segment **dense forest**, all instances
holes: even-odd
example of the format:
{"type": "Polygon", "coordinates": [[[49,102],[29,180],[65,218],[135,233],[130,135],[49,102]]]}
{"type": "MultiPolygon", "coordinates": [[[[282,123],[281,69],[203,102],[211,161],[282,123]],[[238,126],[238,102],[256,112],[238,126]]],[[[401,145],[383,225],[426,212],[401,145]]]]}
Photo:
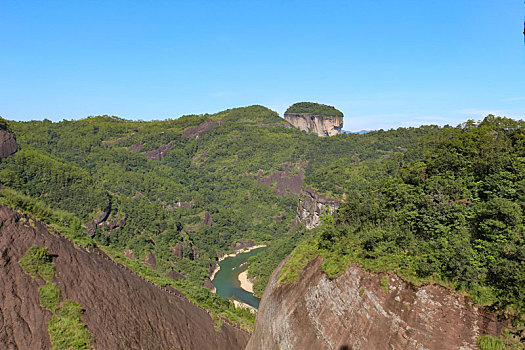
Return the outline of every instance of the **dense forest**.
{"type": "Polygon", "coordinates": [[[344,117],[343,113],[332,106],[317,103],[307,102],[300,102],[292,105],[286,110],[285,114],[292,113],[306,113],[318,116],[327,117],[337,117],[342,118],[344,117]]]}
{"type": "MultiPolygon", "coordinates": [[[[468,122],[457,127],[428,126],[321,138],[292,128],[276,113],[262,106],[249,106],[212,114],[185,116],[177,119],[151,122],[131,121],[111,116],[101,116],[72,121],[3,122],[17,137],[19,152],[0,162],[0,202],[35,213],[85,244],[97,245],[134,269],[160,283],[170,283],[210,310],[252,323],[252,316],[233,309],[229,303],[203,287],[218,256],[232,249],[235,242],[251,240],[271,247],[250,260],[250,276],[256,278],[255,291],[261,296],[271,271],[298,245],[294,258],[305,252],[324,255],[326,271],[334,276],[351,261],[358,261],[368,268],[396,271],[403,277],[416,282],[435,280],[468,292],[483,304],[494,305],[517,315],[525,308],[524,284],[525,254],[523,219],[525,182],[523,122],[490,116],[480,123],[468,122]],[[340,199],[342,207],[333,217],[326,216],[321,227],[308,233],[296,219],[299,190],[307,186],[340,199]]],[[[335,108],[323,105],[322,111],[308,110],[309,104],[300,103],[292,112],[334,115],[335,108]]]]}
{"type": "Polygon", "coordinates": [[[353,261],[375,271],[392,271],[415,284],[438,283],[468,294],[478,303],[503,312],[514,320],[516,326],[523,327],[525,323],[525,242],[524,222],[525,198],[525,136],[523,132],[524,122],[489,115],[480,124],[469,121],[455,128],[445,128],[435,135],[425,137],[419,147],[392,153],[384,161],[357,167],[352,171],[341,166],[334,169],[335,174],[345,171],[352,173],[353,188],[347,192],[342,206],[334,217],[326,216],[322,226],[299,247],[281,277],[283,281],[294,280],[300,267],[313,256],[320,254],[324,257],[323,269],[333,279],[353,261]]]}

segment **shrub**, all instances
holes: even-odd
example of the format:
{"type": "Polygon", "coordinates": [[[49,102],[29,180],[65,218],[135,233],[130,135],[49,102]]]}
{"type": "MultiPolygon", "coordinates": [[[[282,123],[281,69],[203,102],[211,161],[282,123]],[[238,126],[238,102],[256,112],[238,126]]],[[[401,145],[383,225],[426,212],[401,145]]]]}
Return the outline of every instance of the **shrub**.
{"type": "Polygon", "coordinates": [[[51,282],[47,282],[44,286],[39,287],[39,291],[40,301],[42,307],[54,313],[57,309],[58,303],[60,296],[60,291],[57,285],[51,282]]]}
{"type": "Polygon", "coordinates": [[[49,320],[48,329],[52,345],[52,349],[90,349],[90,339],[91,337],[85,326],[81,320],[81,315],[83,311],[82,307],[78,304],[72,301],[64,301],[61,306],[61,309],[49,320]]]}

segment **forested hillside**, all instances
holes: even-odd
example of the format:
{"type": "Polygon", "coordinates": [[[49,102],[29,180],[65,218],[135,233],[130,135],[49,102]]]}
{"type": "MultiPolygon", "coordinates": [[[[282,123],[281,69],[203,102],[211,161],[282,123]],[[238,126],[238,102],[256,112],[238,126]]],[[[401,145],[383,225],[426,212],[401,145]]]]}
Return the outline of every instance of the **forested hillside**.
{"type": "Polygon", "coordinates": [[[343,272],[352,261],[374,271],[394,272],[414,284],[437,283],[469,295],[477,302],[510,317],[519,331],[525,324],[525,236],[524,227],[525,193],[525,137],[523,132],[524,122],[489,115],[481,123],[467,122],[456,128],[445,128],[433,136],[428,135],[419,147],[392,153],[384,161],[361,166],[335,168],[329,173],[348,188],[343,205],[334,217],[327,216],[318,232],[297,248],[281,275],[282,282],[295,280],[299,269],[308,261],[319,254],[324,257],[323,269],[332,279],[343,272]],[[337,175],[344,172],[352,173],[352,180],[345,180],[337,175]]]}
{"type": "Polygon", "coordinates": [[[322,139],[292,128],[274,112],[262,106],[252,106],[224,111],[213,115],[186,116],[173,120],[138,122],[108,116],[90,117],[82,120],[53,123],[48,120],[28,122],[6,122],[16,135],[20,150],[15,155],[2,161],[0,165],[0,182],[4,186],[3,201],[13,205],[28,201],[32,204],[25,207],[50,207],[45,213],[60,211],[60,215],[43,215],[60,219],[63,226],[86,242],[91,242],[133,259],[148,262],[142,266],[164,277],[173,270],[180,279],[175,282],[188,287],[204,301],[218,298],[201,287],[218,255],[240,240],[254,240],[274,247],[254,259],[252,275],[263,277],[256,284],[256,291],[261,294],[268,276],[282,258],[288,254],[304,234],[299,224],[291,232],[301,187],[307,185],[338,195],[343,194],[345,182],[351,181],[347,173],[357,164],[379,161],[417,142],[419,136],[436,133],[440,128],[402,129],[386,132],[380,131],[362,135],[348,134],[322,139]],[[20,195],[30,196],[22,201],[20,195]]]}
{"type": "Polygon", "coordinates": [[[292,128],[276,113],[261,105],[228,110],[214,114],[186,116],[172,120],[145,122],[104,116],[54,123],[49,121],[17,122],[7,121],[7,127],[15,133],[20,150],[0,163],[1,202],[26,211],[60,228],[71,237],[88,245],[98,245],[139,273],[158,283],[174,285],[203,307],[250,326],[253,316],[233,308],[231,304],[203,287],[218,256],[240,241],[252,240],[271,247],[251,260],[250,276],[258,278],[254,290],[261,296],[271,271],[301,242],[306,239],[290,260],[295,269],[316,254],[324,255],[326,272],[334,276],[351,261],[358,261],[367,268],[395,271],[410,281],[439,281],[471,294],[480,302],[497,306],[517,315],[524,308],[525,246],[522,221],[525,185],[523,162],[524,152],[523,123],[502,118],[488,117],[480,124],[470,122],[458,127],[428,126],[321,138],[292,128]],[[334,218],[327,216],[317,235],[308,234],[296,219],[298,196],[307,185],[344,203],[334,218]]]}

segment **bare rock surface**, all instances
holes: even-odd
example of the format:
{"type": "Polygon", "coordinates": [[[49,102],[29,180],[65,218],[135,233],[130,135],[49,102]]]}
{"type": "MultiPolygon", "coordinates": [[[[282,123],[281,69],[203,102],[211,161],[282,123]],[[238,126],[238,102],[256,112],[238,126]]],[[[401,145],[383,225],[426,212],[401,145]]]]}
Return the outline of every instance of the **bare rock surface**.
{"type": "Polygon", "coordinates": [[[145,157],[152,160],[157,160],[159,161],[166,156],[168,152],[176,146],[176,141],[172,141],[167,144],[163,145],[162,145],[156,149],[144,153],[145,157]]]}
{"type": "Polygon", "coordinates": [[[304,222],[308,230],[319,226],[320,222],[320,217],[325,210],[331,215],[335,210],[339,208],[339,202],[337,198],[330,197],[325,194],[319,194],[318,191],[310,187],[308,187],[303,190],[299,199],[299,204],[297,208],[297,214],[296,218],[298,222],[304,222]]]}
{"type": "Polygon", "coordinates": [[[2,349],[50,349],[50,342],[46,326],[52,314],[40,307],[38,289],[44,282],[35,280],[24,272],[18,261],[31,245],[48,246],[56,268],[54,281],[61,291],[61,300],[72,300],[80,304],[85,310],[82,319],[92,336],[93,349],[243,349],[250,335],[225,321],[218,332],[214,327],[214,322],[207,312],[189,301],[179,292],[172,288],[161,288],[146,281],[122,265],[116,263],[98,249],[77,249],[66,237],[50,233],[47,225],[0,205],[0,344],[2,349]]]}
{"type": "Polygon", "coordinates": [[[17,144],[16,139],[13,133],[9,131],[0,129],[0,158],[5,158],[10,156],[16,153],[18,149],[18,145],[17,144]]]}
{"type": "Polygon", "coordinates": [[[303,131],[308,132],[315,133],[319,136],[333,136],[338,134],[341,132],[343,125],[343,118],[339,117],[328,117],[318,116],[307,113],[285,113],[283,118],[295,127],[303,131]]]}
{"type": "Polygon", "coordinates": [[[298,283],[282,285],[278,284],[278,276],[286,260],[274,271],[261,301],[256,320],[255,329],[246,349],[341,349],[366,350],[397,349],[401,350],[477,349],[476,340],[481,334],[500,335],[509,322],[498,318],[487,310],[475,305],[467,298],[442,287],[434,285],[415,287],[403,281],[395,275],[378,274],[370,273],[355,265],[350,265],[343,274],[334,280],[329,280],[320,269],[322,259],[318,257],[309,263],[302,271],[298,283]]]}
{"type": "MultiPolygon", "coordinates": [[[[283,196],[288,196],[299,195],[305,178],[305,170],[308,165],[308,163],[299,159],[296,164],[291,164],[285,163],[281,164],[282,171],[276,171],[266,176],[262,177],[262,171],[259,172],[257,181],[266,185],[269,187],[273,187],[275,194],[283,196]]],[[[248,177],[254,177],[253,175],[248,177]]]]}
{"type": "Polygon", "coordinates": [[[208,119],[198,125],[189,128],[183,131],[182,136],[184,137],[193,138],[197,139],[198,138],[207,132],[213,129],[218,126],[222,125],[223,121],[216,121],[209,119],[208,119]]]}

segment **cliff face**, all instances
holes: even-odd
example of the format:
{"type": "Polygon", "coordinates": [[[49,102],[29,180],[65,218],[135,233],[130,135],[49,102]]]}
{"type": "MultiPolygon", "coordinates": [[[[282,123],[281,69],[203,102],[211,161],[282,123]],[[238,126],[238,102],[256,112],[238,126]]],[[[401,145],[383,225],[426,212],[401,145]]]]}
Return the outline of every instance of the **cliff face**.
{"type": "Polygon", "coordinates": [[[31,245],[47,246],[56,268],[54,281],[61,291],[60,299],[77,301],[85,310],[81,317],[92,337],[93,349],[243,349],[248,341],[249,334],[225,322],[218,331],[214,329],[214,322],[207,312],[190,302],[179,292],[170,288],[160,288],[146,281],[123,266],[112,261],[107,255],[95,248],[87,250],[75,248],[71,242],[62,236],[50,233],[46,225],[0,205],[0,343],[7,349],[50,349],[50,343],[47,326],[52,314],[40,306],[38,288],[45,282],[36,280],[24,272],[18,261],[31,245]]]}
{"type": "Polygon", "coordinates": [[[279,285],[278,276],[285,262],[281,263],[271,277],[261,302],[256,319],[255,330],[246,349],[375,349],[418,349],[477,349],[476,338],[484,334],[499,335],[506,324],[500,321],[493,315],[481,308],[472,304],[469,300],[442,287],[431,285],[418,288],[404,282],[395,275],[374,274],[352,265],[339,277],[331,281],[320,270],[321,258],[317,257],[304,268],[297,284],[279,285]]]}
{"type": "Polygon", "coordinates": [[[329,214],[331,214],[339,207],[339,204],[337,198],[331,198],[324,194],[320,194],[314,189],[307,187],[301,193],[297,210],[297,215],[296,217],[297,221],[305,223],[308,230],[316,227],[320,224],[320,216],[326,208],[329,214]]]}
{"type": "Polygon", "coordinates": [[[318,116],[307,113],[284,113],[284,119],[297,128],[303,131],[316,133],[319,136],[333,136],[338,134],[341,132],[343,125],[343,118],[337,117],[326,117],[318,116]]]}
{"type": "Polygon", "coordinates": [[[0,130],[0,158],[5,158],[12,155],[17,152],[18,148],[18,146],[14,134],[6,130],[0,130]]]}

